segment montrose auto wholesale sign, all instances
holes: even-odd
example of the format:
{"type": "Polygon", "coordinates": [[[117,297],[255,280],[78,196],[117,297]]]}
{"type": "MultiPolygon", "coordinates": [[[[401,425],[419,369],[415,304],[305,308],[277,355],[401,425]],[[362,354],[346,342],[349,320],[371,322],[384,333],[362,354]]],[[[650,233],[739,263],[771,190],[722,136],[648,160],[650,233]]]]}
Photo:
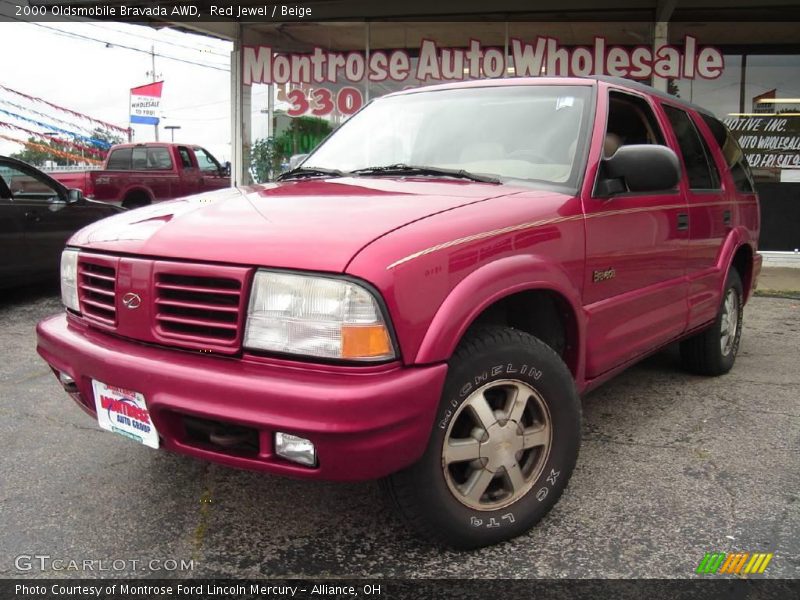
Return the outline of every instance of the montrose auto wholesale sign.
{"type": "Polygon", "coordinates": [[[412,86],[420,84],[508,76],[578,76],[607,75],[637,79],[649,79],[654,75],[664,78],[717,79],[724,70],[723,52],[713,47],[701,47],[693,36],[685,36],[683,46],[665,45],[656,49],[643,45],[633,47],[609,45],[603,37],[596,37],[592,46],[565,47],[554,38],[539,35],[534,41],[510,40],[508,57],[502,48],[483,46],[480,41],[471,40],[468,48],[441,48],[433,40],[423,40],[415,59],[406,50],[333,52],[317,47],[310,53],[301,54],[275,53],[270,46],[244,46],[243,51],[243,81],[246,86],[256,83],[281,85],[290,87],[286,97],[292,106],[288,112],[292,117],[310,113],[317,116],[327,115],[335,111],[345,115],[353,114],[363,105],[362,88],[344,85],[335,92],[323,87],[328,84],[379,82],[391,81],[412,86]]]}

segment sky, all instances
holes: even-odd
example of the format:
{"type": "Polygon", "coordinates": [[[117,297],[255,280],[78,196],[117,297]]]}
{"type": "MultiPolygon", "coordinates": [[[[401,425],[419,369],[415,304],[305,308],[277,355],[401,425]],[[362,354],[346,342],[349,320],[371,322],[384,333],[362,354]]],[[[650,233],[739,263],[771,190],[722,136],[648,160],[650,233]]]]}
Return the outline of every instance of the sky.
{"type": "MultiPolygon", "coordinates": [[[[181,127],[174,133],[176,141],[204,146],[222,162],[230,160],[230,42],[166,28],[160,29],[114,22],[55,22],[40,23],[0,22],[0,85],[22,92],[123,127],[129,127],[129,88],[151,82],[151,45],[156,52],[156,72],[163,81],[161,141],[170,140],[170,133],[162,127],[170,124],[181,127]]],[[[767,90],[776,89],[779,96],[800,96],[795,56],[749,58],[744,93],[746,109],[750,111],[751,99],[767,90]]],[[[727,56],[724,76],[714,80],[679,81],[681,96],[705,106],[724,118],[728,113],[739,110],[740,60],[739,56],[727,56]]],[[[253,86],[253,140],[266,135],[266,117],[261,114],[266,104],[267,86],[253,86]]],[[[135,140],[144,142],[154,140],[153,126],[135,125],[135,140]]],[[[0,137],[0,155],[20,151],[21,146],[0,137]]],[[[19,97],[9,96],[0,89],[0,109],[14,110],[2,100],[20,101],[19,97]]],[[[11,133],[0,126],[0,133],[23,139],[28,136],[18,131],[11,133]]],[[[0,14],[13,14],[6,11],[8,0],[0,0],[0,14]]],[[[6,113],[0,113],[0,122],[11,119],[6,113]]],[[[33,129],[42,130],[22,121],[16,122],[33,129]]],[[[41,113],[59,115],[46,107],[41,113]]]]}
{"type": "MultiPolygon", "coordinates": [[[[171,29],[158,30],[148,27],[118,23],[42,23],[0,22],[0,85],[4,86],[125,128],[129,126],[129,89],[150,82],[151,44],[155,49],[156,71],[164,81],[160,141],[169,141],[171,134],[162,127],[176,124],[175,141],[200,145],[208,149],[222,162],[230,159],[230,57],[231,43],[201,35],[187,34],[171,29]],[[175,58],[200,64],[179,63],[175,58]],[[140,52],[122,46],[145,50],[140,52]]],[[[135,141],[153,141],[155,129],[150,125],[134,125],[135,141]]],[[[20,151],[21,146],[0,138],[0,155],[20,151]]],[[[42,113],[64,117],[48,107],[29,105],[42,113]]],[[[21,98],[6,94],[0,96],[19,104],[21,98]]],[[[10,136],[25,139],[25,133],[6,131],[10,136]]],[[[0,114],[0,121],[10,121],[8,114],[0,114]]],[[[29,123],[17,121],[31,129],[38,129],[29,123]]],[[[0,103],[0,108],[13,109],[0,103]]]]}

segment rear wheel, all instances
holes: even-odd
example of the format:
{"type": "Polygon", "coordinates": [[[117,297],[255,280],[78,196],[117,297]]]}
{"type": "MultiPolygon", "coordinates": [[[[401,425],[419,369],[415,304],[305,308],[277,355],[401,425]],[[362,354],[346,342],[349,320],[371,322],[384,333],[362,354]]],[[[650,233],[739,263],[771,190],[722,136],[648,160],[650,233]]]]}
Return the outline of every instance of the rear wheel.
{"type": "Polygon", "coordinates": [[[123,200],[122,207],[130,210],[142,207],[151,204],[151,200],[147,193],[143,192],[132,192],[123,200]]]}
{"type": "Polygon", "coordinates": [[[711,327],[681,342],[680,348],[683,365],[690,371],[702,375],[721,375],[728,372],[733,367],[740,344],[743,315],[743,293],[741,280],[737,271],[731,267],[727,280],[720,308],[716,319],[711,327]]]}
{"type": "Polygon", "coordinates": [[[570,372],[555,352],[535,337],[512,329],[495,327],[478,330],[463,342],[450,361],[450,369],[434,427],[426,452],[417,464],[384,480],[384,488],[409,524],[421,534],[446,545],[462,548],[473,548],[499,542],[524,533],[544,516],[557,501],[566,486],[576,461],[580,439],[580,404],[570,372]]]}

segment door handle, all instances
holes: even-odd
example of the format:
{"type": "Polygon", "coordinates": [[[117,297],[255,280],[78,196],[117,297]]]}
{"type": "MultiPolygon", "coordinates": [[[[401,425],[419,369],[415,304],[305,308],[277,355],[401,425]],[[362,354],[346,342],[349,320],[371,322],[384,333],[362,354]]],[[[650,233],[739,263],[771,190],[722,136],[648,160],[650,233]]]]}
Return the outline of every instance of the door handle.
{"type": "Polygon", "coordinates": [[[677,230],[681,231],[682,230],[688,230],[689,226],[689,217],[688,213],[679,213],[677,216],[677,230]]]}
{"type": "Polygon", "coordinates": [[[726,209],[723,213],[723,223],[726,227],[731,225],[731,211],[726,209]]]}
{"type": "Polygon", "coordinates": [[[27,221],[34,222],[38,222],[42,219],[37,211],[29,211],[24,214],[24,216],[27,221]]]}

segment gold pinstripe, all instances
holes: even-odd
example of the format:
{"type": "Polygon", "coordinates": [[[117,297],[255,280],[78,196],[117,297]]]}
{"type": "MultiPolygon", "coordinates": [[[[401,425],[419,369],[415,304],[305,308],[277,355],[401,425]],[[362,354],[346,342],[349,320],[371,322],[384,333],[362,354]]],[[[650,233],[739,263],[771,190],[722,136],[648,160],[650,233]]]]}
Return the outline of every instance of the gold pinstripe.
{"type": "Polygon", "coordinates": [[[408,262],[429,254],[445,249],[476,241],[510,233],[548,225],[578,220],[664,210],[698,208],[725,205],[745,205],[751,203],[743,202],[735,202],[720,201],[686,205],[682,204],[676,204],[655,206],[639,207],[586,214],[582,213],[565,217],[558,217],[529,222],[483,232],[448,241],[411,254],[392,263],[386,269],[387,271],[408,262]]]}

